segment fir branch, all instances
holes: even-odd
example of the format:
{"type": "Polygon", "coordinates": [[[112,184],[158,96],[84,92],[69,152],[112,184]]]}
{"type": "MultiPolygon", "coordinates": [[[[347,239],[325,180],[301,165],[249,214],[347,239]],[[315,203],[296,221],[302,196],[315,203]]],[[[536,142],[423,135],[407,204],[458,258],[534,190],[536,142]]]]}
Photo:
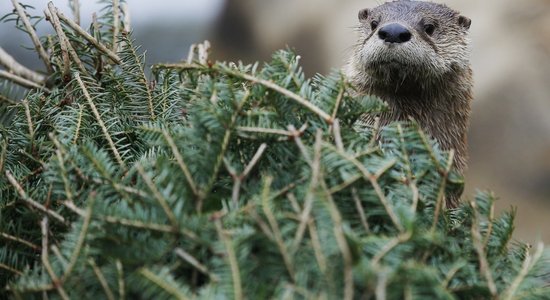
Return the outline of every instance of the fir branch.
{"type": "Polygon", "coordinates": [[[185,177],[187,182],[195,196],[199,196],[199,191],[186,163],[185,163],[181,154],[179,150],[174,141],[170,135],[166,130],[162,130],[162,134],[170,147],[178,165],[182,171],[185,177]]]}
{"type": "Polygon", "coordinates": [[[267,134],[281,135],[282,136],[291,137],[294,135],[290,132],[285,130],[268,128],[252,127],[241,126],[237,126],[236,129],[237,131],[250,133],[267,134]]]}
{"type": "Polygon", "coordinates": [[[123,266],[120,260],[118,258],[116,261],[117,276],[117,280],[119,289],[118,288],[119,295],[119,299],[126,299],[126,294],[125,287],[126,285],[124,279],[124,271],[123,266]]]}
{"type": "Polygon", "coordinates": [[[23,275],[23,272],[9,266],[2,263],[0,263],[0,269],[3,269],[9,272],[13,273],[17,275],[23,275]]]}
{"type": "MultiPolygon", "coordinates": [[[[365,213],[360,199],[358,195],[357,190],[356,188],[352,188],[352,197],[354,200],[357,210],[359,216],[366,233],[370,233],[370,227],[365,216],[365,213]]],[[[331,193],[332,195],[332,193],[329,189],[329,193],[331,193]]]]}
{"type": "Polygon", "coordinates": [[[476,202],[471,200],[470,205],[473,211],[473,218],[471,228],[471,235],[474,248],[478,256],[479,262],[479,268],[481,273],[485,278],[490,292],[493,299],[498,299],[498,291],[492,275],[492,272],[489,263],[488,263],[486,254],[483,247],[484,247],[481,234],[478,227],[479,218],[479,214],[476,202]]]}
{"type": "Polygon", "coordinates": [[[0,237],[2,237],[2,238],[16,242],[17,242],[33,249],[34,250],[40,250],[40,247],[24,239],[2,232],[0,232],[0,237]]]}
{"type": "Polygon", "coordinates": [[[74,73],[74,77],[82,90],[83,94],[89,105],[102,131],[104,136],[108,142],[111,149],[117,161],[122,168],[127,169],[126,165],[123,160],[116,147],[97,109],[86,87],[80,77],[79,73],[74,73]]]}
{"type": "Polygon", "coordinates": [[[62,21],[71,28],[77,33],[85,39],[92,44],[100,51],[107,55],[111,60],[117,64],[120,64],[121,62],[120,58],[114,53],[85,31],[76,23],[74,21],[67,17],[56,9],[57,17],[62,21]]]}
{"type": "Polygon", "coordinates": [[[355,158],[351,157],[347,154],[337,150],[331,144],[326,144],[326,146],[354,165],[360,172],[363,178],[371,184],[375,191],[381,203],[384,207],[393,224],[401,232],[405,231],[399,219],[395,213],[391,205],[386,198],[383,191],[378,182],[378,177],[382,174],[379,172],[385,171],[391,165],[395,164],[395,161],[393,160],[388,163],[385,168],[381,168],[378,172],[378,174],[373,174],[360,162],[355,158]]]}
{"type": "Polygon", "coordinates": [[[52,281],[52,285],[54,286],[58,293],[60,297],[64,300],[70,299],[67,294],[63,287],[59,282],[60,282],[51,265],[49,261],[48,248],[48,218],[44,217],[41,222],[42,240],[42,263],[44,266],[52,281]]]}
{"type": "Polygon", "coordinates": [[[46,208],[45,206],[33,200],[32,198],[28,197],[24,190],[13,176],[10,171],[6,171],[5,174],[7,178],[10,183],[16,190],[24,202],[31,207],[35,208],[49,216],[57,220],[62,223],[65,223],[65,219],[62,216],[55,212],[46,208]]]}
{"type": "Polygon", "coordinates": [[[255,84],[258,84],[285,96],[301,105],[317,115],[330,125],[334,121],[332,117],[309,101],[301,96],[296,94],[293,92],[280,86],[273,82],[231,69],[220,64],[209,65],[207,66],[196,64],[181,63],[179,64],[158,64],[152,67],[155,69],[160,69],[162,68],[179,70],[183,71],[190,70],[199,70],[209,72],[216,71],[227,75],[245,80],[255,84]]]}
{"type": "Polygon", "coordinates": [[[263,153],[267,147],[268,144],[262,143],[256,152],[251,160],[247,165],[244,170],[240,175],[235,174],[235,173],[230,171],[234,180],[234,183],[232,193],[232,200],[234,205],[238,206],[239,193],[241,185],[243,181],[248,175],[260,159],[263,153]]]}
{"type": "Polygon", "coordinates": [[[233,285],[234,295],[234,299],[239,300],[244,299],[243,295],[241,279],[240,269],[238,265],[238,261],[235,252],[233,248],[232,241],[228,234],[224,231],[222,223],[220,217],[216,217],[214,221],[215,227],[219,237],[222,242],[223,242],[227,256],[226,256],[230,266],[231,270],[233,285]]]}
{"type": "Polygon", "coordinates": [[[284,263],[289,275],[294,283],[296,279],[295,272],[293,266],[293,262],[290,254],[286,246],[278,224],[276,219],[271,209],[271,203],[269,203],[269,198],[270,188],[273,178],[268,177],[264,183],[264,187],[262,190],[262,205],[263,211],[266,216],[268,221],[276,243],[280,253],[283,258],[284,263]]]}
{"type": "Polygon", "coordinates": [[[438,192],[438,196],[437,196],[433,222],[431,231],[434,232],[439,220],[440,215],[444,205],[445,194],[445,190],[447,179],[453,165],[455,151],[452,148],[449,152],[449,155],[446,167],[441,177],[441,181],[438,192]]]}
{"type": "Polygon", "coordinates": [[[379,266],[381,260],[392,250],[400,244],[407,242],[412,236],[412,232],[408,231],[408,232],[403,233],[398,236],[397,237],[392,239],[385,245],[382,248],[372,259],[371,261],[374,266],[377,267],[379,266]]]}
{"type": "Polygon", "coordinates": [[[82,227],[80,230],[77,242],[72,252],[69,262],[61,279],[61,282],[64,282],[69,277],[75,266],[80,256],[82,249],[84,245],[86,236],[88,233],[89,226],[92,218],[92,212],[93,212],[92,208],[96,198],[96,195],[93,191],[88,198],[88,206],[85,212],[82,227]]]}
{"type": "Polygon", "coordinates": [[[220,280],[216,275],[211,273],[206,266],[200,263],[197,259],[187,252],[181,248],[175,248],[174,253],[184,260],[190,264],[202,273],[208,276],[212,281],[216,282],[220,280]]]}
{"type": "Polygon", "coordinates": [[[20,19],[23,23],[27,32],[31,38],[32,41],[39,56],[45,65],[48,73],[52,73],[53,69],[50,62],[49,57],[42,45],[36,33],[36,32],[31,24],[29,19],[24,9],[17,0],[12,0],[12,3],[20,19]]]}
{"type": "Polygon", "coordinates": [[[114,295],[109,286],[105,277],[100,269],[92,258],[88,259],[89,266],[91,266],[103,289],[108,300],[113,300],[115,299],[114,295]]]}
{"type": "Polygon", "coordinates": [[[521,270],[520,271],[514,280],[510,285],[508,289],[504,293],[502,299],[505,300],[519,299],[514,297],[521,284],[526,278],[529,272],[535,265],[539,261],[543,254],[544,246],[542,242],[539,242],[537,245],[536,250],[533,256],[530,255],[528,247],[525,251],[525,258],[522,264],[521,270]]]}
{"type": "Polygon", "coordinates": [[[163,280],[163,278],[154,273],[148,269],[146,268],[142,268],[137,272],[141,275],[148,280],[152,282],[163,290],[172,295],[176,298],[174,299],[183,300],[187,300],[188,298],[179,291],[171,286],[171,285],[163,280]]]}
{"type": "Polygon", "coordinates": [[[154,198],[159,204],[168,218],[174,229],[175,232],[178,227],[178,222],[167,201],[160,192],[152,180],[145,172],[141,164],[137,163],[135,166],[136,169],[145,183],[153,194],[154,198]]]}

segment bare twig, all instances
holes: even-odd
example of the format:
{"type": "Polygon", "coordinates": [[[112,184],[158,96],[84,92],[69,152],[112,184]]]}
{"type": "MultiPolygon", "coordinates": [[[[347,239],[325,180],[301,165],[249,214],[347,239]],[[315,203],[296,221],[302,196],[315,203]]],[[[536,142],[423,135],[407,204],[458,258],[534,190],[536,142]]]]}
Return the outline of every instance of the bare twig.
{"type": "Polygon", "coordinates": [[[67,82],[70,78],[69,74],[70,72],[70,61],[69,56],[73,60],[81,72],[86,74],[87,72],[78,55],[72,46],[69,40],[64,32],[57,14],[58,10],[51,2],[48,5],[49,12],[48,10],[43,11],[52,24],[58,36],[59,42],[61,49],[64,68],[63,69],[63,75],[67,82]]]}
{"type": "Polygon", "coordinates": [[[10,72],[26,79],[34,82],[41,85],[45,80],[45,76],[29,69],[18,62],[0,46],[0,65],[4,66],[10,72]]]}
{"type": "Polygon", "coordinates": [[[5,173],[8,180],[16,190],[20,196],[23,201],[30,206],[35,208],[44,213],[48,215],[62,223],[65,223],[65,219],[60,215],[54,211],[48,209],[43,205],[35,201],[31,198],[27,196],[27,195],[23,189],[17,181],[9,171],[6,171],[5,173]]]}
{"type": "Polygon", "coordinates": [[[36,32],[31,24],[29,19],[24,9],[17,0],[12,0],[12,3],[24,25],[28,34],[29,34],[34,45],[41,59],[45,65],[48,73],[52,73],[53,69],[49,60],[49,56],[43,47],[40,41],[36,32]]]}
{"type": "Polygon", "coordinates": [[[121,11],[124,17],[123,20],[123,28],[124,32],[128,32],[127,33],[131,31],[131,17],[129,12],[127,3],[122,3],[121,6],[121,11]]]}
{"type": "Polygon", "coordinates": [[[27,123],[29,128],[29,134],[31,141],[34,137],[34,129],[32,121],[31,113],[30,112],[30,108],[28,104],[28,102],[26,99],[22,101],[22,103],[25,109],[25,114],[27,119],[27,123]]]}
{"type": "Polygon", "coordinates": [[[79,0],[69,0],[69,5],[72,11],[74,19],[76,24],[80,25],[80,5],[79,0]]]}
{"type": "Polygon", "coordinates": [[[271,134],[284,136],[289,137],[294,135],[290,132],[285,130],[268,128],[254,127],[250,127],[238,126],[235,128],[239,131],[244,132],[256,133],[263,134],[271,134]]]}
{"type": "Polygon", "coordinates": [[[120,30],[120,11],[119,0],[112,0],[112,6],[113,22],[113,26],[112,31],[113,29],[113,34],[112,51],[115,53],[119,52],[118,51],[118,37],[120,30]]]}
{"type": "Polygon", "coordinates": [[[241,175],[237,175],[233,172],[229,172],[234,175],[234,182],[232,194],[232,202],[236,205],[238,205],[239,194],[240,192],[240,187],[243,181],[248,175],[259,160],[267,147],[266,143],[262,143],[251,160],[247,165],[241,175]]]}
{"type": "Polygon", "coordinates": [[[68,18],[61,12],[57,11],[57,15],[63,22],[74,30],[85,39],[92,44],[99,50],[105,54],[113,61],[118,64],[122,63],[121,62],[120,58],[114,53],[105,46],[98,41],[84,30],[77,24],[72,20],[68,18]]]}
{"type": "Polygon", "coordinates": [[[5,264],[1,263],[0,264],[0,269],[4,269],[5,270],[13,273],[20,276],[23,275],[23,272],[9,266],[5,264]]]}
{"type": "Polygon", "coordinates": [[[33,89],[37,89],[42,90],[48,93],[52,92],[51,91],[45,87],[34,82],[14,74],[8,72],[4,70],[0,70],[0,78],[3,78],[11,81],[17,84],[26,88],[33,89]]]}
{"type": "Polygon", "coordinates": [[[381,250],[373,257],[371,261],[374,266],[378,266],[382,258],[387,255],[390,251],[400,244],[401,244],[407,241],[411,238],[412,234],[412,232],[408,232],[401,234],[395,238],[391,239],[387,244],[383,246],[381,250]]]}
{"type": "Polygon", "coordinates": [[[333,124],[332,126],[332,130],[334,137],[336,146],[339,151],[343,152],[345,151],[344,146],[342,139],[339,123],[339,119],[335,119],[333,124]]]}

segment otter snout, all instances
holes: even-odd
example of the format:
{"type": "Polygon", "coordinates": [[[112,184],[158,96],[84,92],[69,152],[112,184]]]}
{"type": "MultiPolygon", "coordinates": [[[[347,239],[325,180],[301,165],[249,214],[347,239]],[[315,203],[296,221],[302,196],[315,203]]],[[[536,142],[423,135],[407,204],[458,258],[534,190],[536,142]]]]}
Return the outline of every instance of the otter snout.
{"type": "Polygon", "coordinates": [[[379,38],[383,40],[388,43],[402,43],[406,42],[410,40],[412,36],[411,32],[405,27],[403,25],[396,23],[392,23],[386,25],[379,29],[378,34],[379,38]]]}

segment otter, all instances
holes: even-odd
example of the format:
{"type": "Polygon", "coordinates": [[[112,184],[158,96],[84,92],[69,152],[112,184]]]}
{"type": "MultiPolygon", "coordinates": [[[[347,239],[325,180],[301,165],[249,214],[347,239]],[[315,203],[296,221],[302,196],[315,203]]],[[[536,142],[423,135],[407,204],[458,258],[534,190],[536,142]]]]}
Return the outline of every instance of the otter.
{"type": "MultiPolygon", "coordinates": [[[[390,110],[377,116],[365,115],[360,121],[371,126],[378,117],[381,127],[395,121],[414,119],[422,129],[438,142],[442,149],[455,151],[454,164],[457,171],[462,175],[467,166],[467,132],[473,96],[472,91],[472,72],[469,60],[469,40],[468,36],[471,20],[445,5],[430,2],[401,0],[385,3],[374,8],[361,10],[358,15],[361,35],[345,71],[347,78],[360,94],[377,96],[388,104],[390,110]]],[[[453,205],[460,195],[447,197],[447,203],[453,205]]]]}

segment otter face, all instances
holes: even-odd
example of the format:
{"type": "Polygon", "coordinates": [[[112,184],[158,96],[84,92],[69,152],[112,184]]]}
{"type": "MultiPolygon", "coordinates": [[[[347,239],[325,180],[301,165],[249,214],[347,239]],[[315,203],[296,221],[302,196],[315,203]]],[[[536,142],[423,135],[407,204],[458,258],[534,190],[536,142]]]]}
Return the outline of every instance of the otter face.
{"type": "Polygon", "coordinates": [[[471,21],[445,5],[428,2],[414,1],[395,1],[386,3],[372,9],[364,9],[359,12],[360,29],[362,34],[355,58],[357,64],[362,67],[362,71],[374,78],[387,83],[399,81],[406,85],[421,82],[424,86],[431,81],[439,81],[448,73],[458,69],[464,70],[469,68],[469,41],[467,36],[471,21]]]}

